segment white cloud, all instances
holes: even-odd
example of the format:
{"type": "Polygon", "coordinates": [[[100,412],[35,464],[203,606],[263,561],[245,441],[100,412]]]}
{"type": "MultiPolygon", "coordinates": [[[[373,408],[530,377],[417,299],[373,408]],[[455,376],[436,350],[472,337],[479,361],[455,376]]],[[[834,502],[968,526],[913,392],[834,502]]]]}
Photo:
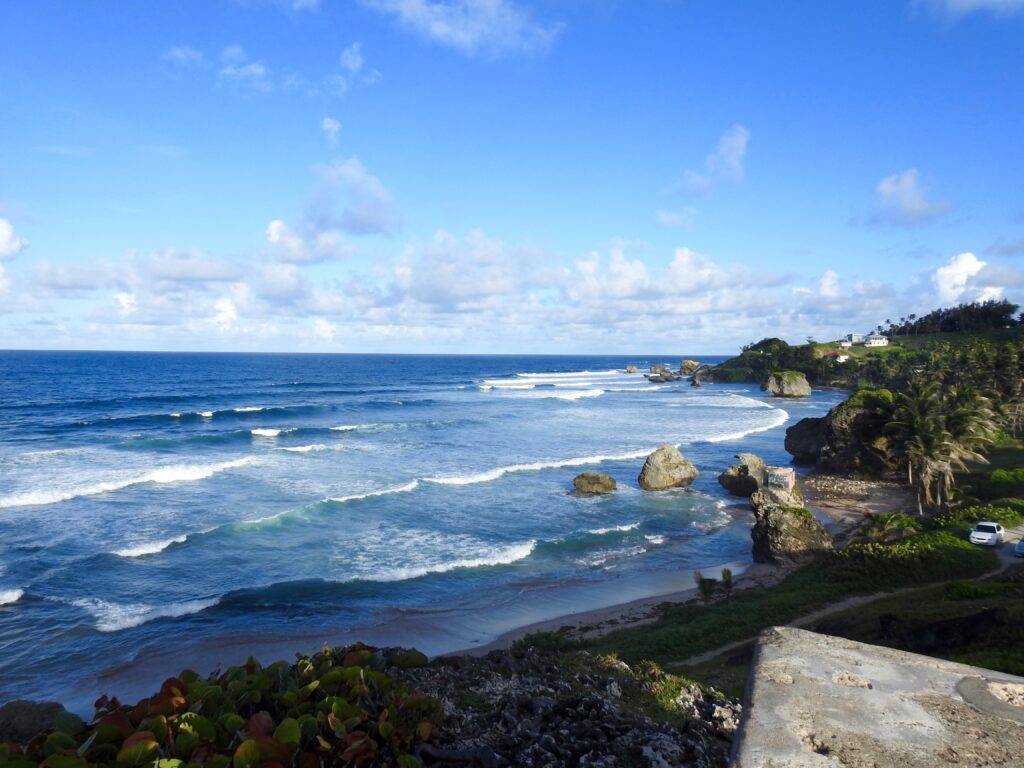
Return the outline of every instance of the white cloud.
{"type": "Polygon", "coordinates": [[[842,296],[842,292],[838,274],[832,270],[827,270],[822,276],[819,281],[818,288],[820,296],[826,299],[835,299],[842,296]]]}
{"type": "Polygon", "coordinates": [[[470,57],[483,53],[493,57],[541,52],[549,48],[564,27],[562,23],[542,24],[534,21],[529,11],[512,0],[362,0],[363,5],[396,17],[401,26],[408,28],[428,40],[454,49],[470,57]]]}
{"type": "Polygon", "coordinates": [[[198,249],[188,249],[169,248],[153,252],[140,262],[145,273],[150,279],[180,283],[200,283],[233,281],[239,279],[242,273],[238,267],[208,256],[198,249]]]}
{"type": "Polygon", "coordinates": [[[931,7],[951,17],[961,17],[976,12],[987,12],[997,15],[1008,15],[1019,12],[1024,11],[1024,0],[923,0],[931,7]]]}
{"type": "Polygon", "coordinates": [[[12,281],[7,274],[4,265],[0,262],[0,295],[4,295],[10,291],[12,285],[12,281]]]}
{"type": "Polygon", "coordinates": [[[341,67],[351,74],[357,74],[363,67],[364,63],[364,59],[361,52],[361,42],[354,42],[342,51],[339,58],[339,62],[341,67]]]}
{"type": "Polygon", "coordinates": [[[687,170],[679,186],[685,191],[692,193],[704,192],[721,181],[742,181],[744,174],[743,160],[751,137],[750,130],[738,124],[729,128],[720,138],[716,149],[705,158],[703,171],[687,170]]]}
{"type": "Polygon", "coordinates": [[[0,259],[6,259],[13,258],[19,254],[29,245],[29,241],[15,236],[13,225],[6,219],[0,218],[0,259]]]}
{"type": "Polygon", "coordinates": [[[1015,256],[1024,254],[1024,239],[1010,241],[1000,240],[994,243],[986,249],[986,252],[994,255],[1009,256],[1015,256]]]}
{"type": "Polygon", "coordinates": [[[697,215],[697,209],[693,207],[686,207],[680,210],[670,210],[660,209],[656,210],[654,216],[655,220],[660,226],[688,228],[693,226],[697,215]]]}
{"type": "Polygon", "coordinates": [[[400,217],[394,208],[391,194],[377,177],[371,175],[356,157],[328,165],[321,165],[315,169],[323,184],[320,192],[312,202],[310,213],[316,231],[339,228],[352,234],[386,234],[394,231],[400,223],[400,217]],[[335,211],[335,199],[340,196],[343,200],[343,208],[339,215],[335,211]]]}
{"type": "Polygon", "coordinates": [[[223,49],[221,56],[222,65],[218,73],[218,78],[220,82],[263,92],[272,90],[272,85],[269,79],[270,69],[261,62],[250,60],[242,47],[238,45],[232,45],[223,49]]]}
{"type": "Polygon", "coordinates": [[[214,312],[210,320],[222,334],[231,329],[238,317],[237,307],[232,299],[228,297],[223,297],[216,300],[213,306],[214,312]]]}
{"type": "Polygon", "coordinates": [[[315,318],[313,325],[313,332],[316,337],[327,342],[332,342],[337,332],[337,326],[329,321],[322,318],[315,318]]]}
{"type": "Polygon", "coordinates": [[[345,242],[340,234],[330,230],[311,233],[305,237],[295,231],[283,220],[272,220],[266,230],[267,241],[271,257],[280,262],[298,264],[308,264],[317,263],[353,253],[356,249],[350,244],[345,242]]]}
{"type": "Polygon", "coordinates": [[[113,298],[116,305],[118,314],[123,317],[127,317],[134,314],[138,308],[138,302],[137,298],[133,293],[125,292],[119,292],[114,294],[113,298]]]}
{"type": "Polygon", "coordinates": [[[200,51],[186,45],[170,47],[162,53],[162,59],[183,67],[192,66],[205,66],[206,62],[205,55],[200,51]]]}
{"type": "Polygon", "coordinates": [[[875,189],[876,194],[875,209],[867,223],[876,225],[915,226],[931,222],[952,210],[953,204],[947,199],[940,199],[930,203],[926,198],[928,190],[920,184],[918,169],[911,168],[891,175],[878,182],[875,189]]]}
{"type": "Polygon", "coordinates": [[[330,146],[336,146],[338,142],[338,138],[341,127],[340,121],[330,117],[326,117],[321,120],[321,128],[325,138],[330,146]]]}
{"type": "Polygon", "coordinates": [[[949,304],[955,303],[963,297],[967,290],[968,282],[986,267],[987,262],[978,259],[973,253],[965,252],[951,258],[947,264],[936,269],[931,278],[940,301],[949,304]]]}

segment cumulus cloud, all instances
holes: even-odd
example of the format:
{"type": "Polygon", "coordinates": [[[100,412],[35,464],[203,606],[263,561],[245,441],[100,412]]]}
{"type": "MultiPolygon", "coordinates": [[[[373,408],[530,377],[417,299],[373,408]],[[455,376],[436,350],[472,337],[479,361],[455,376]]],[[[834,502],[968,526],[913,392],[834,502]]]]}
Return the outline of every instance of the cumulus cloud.
{"type": "Polygon", "coordinates": [[[973,253],[965,252],[951,258],[947,264],[936,269],[933,275],[932,280],[939,298],[943,302],[952,303],[956,301],[964,294],[969,280],[983,270],[987,263],[977,258],[973,253]]]}
{"type": "Polygon", "coordinates": [[[315,171],[321,182],[321,188],[311,201],[308,213],[316,231],[339,229],[355,235],[380,234],[389,234],[399,227],[401,218],[395,209],[391,194],[377,177],[369,173],[357,157],[329,164],[317,166],[315,171]],[[337,212],[337,204],[340,200],[342,209],[337,212]]]}
{"type": "Polygon", "coordinates": [[[891,175],[878,182],[875,189],[876,196],[874,210],[868,221],[868,224],[886,226],[916,226],[929,223],[951,211],[953,207],[951,200],[941,199],[931,201],[927,199],[928,191],[920,182],[918,169],[911,168],[891,175]]]}
{"type": "Polygon", "coordinates": [[[298,264],[309,264],[321,262],[353,253],[356,249],[344,240],[339,233],[332,231],[312,231],[304,235],[298,233],[282,220],[272,220],[266,230],[266,235],[269,252],[274,259],[280,262],[298,264]]]}
{"type": "Polygon", "coordinates": [[[167,248],[162,250],[155,251],[141,259],[141,266],[148,279],[177,283],[203,283],[236,281],[242,274],[239,267],[209,256],[198,249],[167,248]]]}
{"type": "Polygon", "coordinates": [[[561,23],[541,23],[534,20],[530,11],[512,0],[360,0],[364,6],[394,16],[401,26],[411,30],[426,40],[451,48],[471,57],[481,54],[496,57],[537,53],[548,49],[565,26],[561,23]]]}
{"type": "Polygon", "coordinates": [[[364,59],[361,52],[361,42],[354,42],[342,51],[339,58],[339,63],[342,68],[351,74],[357,74],[363,67],[364,63],[364,59]]]}
{"type": "Polygon", "coordinates": [[[338,138],[341,127],[340,121],[330,117],[326,117],[321,120],[321,129],[328,144],[332,146],[336,146],[338,142],[338,138]]]}
{"type": "Polygon", "coordinates": [[[29,245],[29,241],[23,238],[16,237],[13,226],[7,219],[0,218],[0,259],[8,259],[13,258],[19,254],[29,245]]]}
{"type": "Polygon", "coordinates": [[[721,181],[742,181],[744,174],[743,161],[751,135],[750,131],[741,125],[737,124],[729,128],[720,138],[716,149],[705,158],[704,166],[701,171],[687,170],[679,186],[685,191],[692,193],[704,192],[721,181]]]}

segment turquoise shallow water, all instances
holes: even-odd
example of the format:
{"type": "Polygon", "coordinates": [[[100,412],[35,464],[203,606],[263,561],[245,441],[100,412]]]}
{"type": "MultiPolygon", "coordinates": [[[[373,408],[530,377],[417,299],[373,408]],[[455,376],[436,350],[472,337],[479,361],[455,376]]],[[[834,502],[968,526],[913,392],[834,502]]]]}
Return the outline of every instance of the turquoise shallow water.
{"type": "Polygon", "coordinates": [[[412,644],[432,654],[471,646],[521,624],[688,586],[692,570],[748,561],[750,514],[723,493],[714,478],[738,450],[752,450],[777,463],[789,462],[781,443],[785,425],[805,415],[822,414],[839,396],[821,392],[802,402],[779,402],[746,385],[654,385],[622,368],[664,361],[659,357],[528,357],[66,353],[2,352],[0,370],[5,396],[0,404],[0,699],[57,697],[84,707],[102,690],[130,698],[187,665],[203,672],[255,652],[269,659],[343,640],[412,644]],[[677,444],[703,473],[690,489],[646,494],[635,483],[644,456],[664,441],[677,444]],[[588,468],[611,473],[621,489],[611,497],[582,499],[567,495],[573,475],[588,468]]]}

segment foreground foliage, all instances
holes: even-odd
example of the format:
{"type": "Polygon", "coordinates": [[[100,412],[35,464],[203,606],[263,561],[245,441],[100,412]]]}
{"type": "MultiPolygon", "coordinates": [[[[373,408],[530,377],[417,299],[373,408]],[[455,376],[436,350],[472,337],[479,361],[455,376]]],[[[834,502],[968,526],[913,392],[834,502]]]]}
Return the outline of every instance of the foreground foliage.
{"type": "Polygon", "coordinates": [[[62,713],[53,731],[39,736],[23,748],[10,744],[0,744],[0,766],[7,768],[86,768],[93,766],[180,768],[187,766],[250,768],[317,768],[324,765],[365,766],[383,764],[412,768],[422,764],[414,754],[415,746],[432,741],[444,715],[438,700],[414,692],[382,671],[388,666],[416,666],[426,663],[426,657],[414,651],[398,653],[386,659],[381,651],[358,645],[344,648],[329,648],[291,664],[279,661],[264,668],[255,660],[204,679],[189,670],[164,682],[158,693],[130,707],[104,695],[96,703],[95,720],[87,724],[70,713],[62,713]]]}

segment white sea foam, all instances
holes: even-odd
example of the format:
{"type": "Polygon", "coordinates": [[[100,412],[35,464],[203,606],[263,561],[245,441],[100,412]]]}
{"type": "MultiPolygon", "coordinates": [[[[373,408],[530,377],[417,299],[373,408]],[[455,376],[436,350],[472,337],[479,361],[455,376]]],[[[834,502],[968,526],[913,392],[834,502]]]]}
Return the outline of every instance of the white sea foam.
{"type": "Polygon", "coordinates": [[[414,480],[403,485],[364,493],[340,497],[329,497],[324,501],[338,503],[344,503],[374,497],[399,493],[411,492],[417,488],[419,484],[419,480],[414,480]]]}
{"type": "Polygon", "coordinates": [[[590,556],[576,560],[576,564],[583,567],[599,567],[612,560],[616,560],[635,556],[643,554],[647,551],[645,547],[641,546],[635,546],[621,549],[601,551],[590,556]]]}
{"type": "Polygon", "coordinates": [[[168,414],[173,418],[179,418],[181,417],[181,413],[179,412],[175,412],[168,414]]]}
{"type": "Polygon", "coordinates": [[[663,391],[664,387],[653,385],[649,386],[616,387],[614,387],[605,389],[606,392],[646,392],[663,391]]]}
{"type": "Polygon", "coordinates": [[[88,611],[96,619],[96,628],[102,632],[113,632],[137,626],[159,618],[175,618],[199,612],[218,604],[219,598],[186,601],[178,603],[170,603],[154,606],[140,603],[122,604],[106,601],[96,598],[71,599],[70,604],[88,611]]]}
{"type": "Polygon", "coordinates": [[[641,525],[641,520],[630,524],[607,527],[590,530],[587,532],[596,535],[602,535],[613,532],[623,532],[633,530],[637,528],[641,525]]]}
{"type": "Polygon", "coordinates": [[[263,411],[268,409],[265,407],[240,407],[232,410],[237,413],[258,412],[263,411]]]}
{"type": "Polygon", "coordinates": [[[616,461],[636,459],[648,456],[653,449],[638,451],[615,455],[597,455],[558,460],[510,465],[467,475],[441,476],[426,478],[427,482],[449,485],[467,485],[493,481],[508,473],[538,471],[548,469],[569,467],[603,463],[607,461],[616,461]]]}
{"type": "Polygon", "coordinates": [[[53,504],[84,496],[88,496],[121,490],[131,486],[149,483],[162,484],[199,481],[223,471],[240,467],[253,461],[255,457],[244,457],[233,461],[202,465],[172,465],[161,467],[139,475],[74,488],[37,490],[0,498],[0,509],[27,506],[40,506],[53,504]]]}
{"type": "Polygon", "coordinates": [[[725,434],[712,436],[695,442],[715,443],[733,440],[740,439],[749,435],[774,429],[784,424],[789,418],[789,414],[785,411],[781,409],[773,408],[776,412],[771,423],[762,426],[725,434]]]}
{"type": "Polygon", "coordinates": [[[645,540],[651,544],[656,546],[664,544],[666,540],[665,536],[661,535],[645,535],[645,540]]]}
{"type": "Polygon", "coordinates": [[[357,425],[341,425],[329,428],[332,431],[342,431],[340,432],[368,429],[374,425],[359,424],[357,425]]]}
{"type": "Polygon", "coordinates": [[[253,436],[261,437],[274,438],[284,433],[296,431],[296,428],[283,429],[281,428],[258,428],[250,430],[250,431],[253,436]]]}
{"type": "Polygon", "coordinates": [[[5,605],[14,603],[21,599],[24,593],[22,589],[13,589],[9,590],[0,590],[0,605],[5,605]]]}
{"type": "Polygon", "coordinates": [[[215,412],[211,411],[204,411],[199,413],[200,416],[204,418],[212,418],[215,412]]]}
{"type": "Polygon", "coordinates": [[[292,447],[284,447],[279,450],[298,453],[317,452],[327,450],[327,446],[323,444],[313,444],[309,445],[292,447]]]}
{"type": "Polygon", "coordinates": [[[595,388],[593,389],[565,392],[556,392],[546,396],[557,399],[573,401],[585,398],[598,397],[604,394],[604,389],[595,388]]]}
{"type": "Polygon", "coordinates": [[[536,540],[526,542],[498,548],[482,553],[475,557],[434,564],[394,569],[376,574],[368,580],[384,582],[401,581],[415,578],[434,573],[443,573],[462,568],[469,568],[488,567],[509,564],[522,560],[530,556],[536,547],[536,540]]]}
{"type": "Polygon", "coordinates": [[[533,379],[550,379],[554,380],[578,377],[595,377],[617,375],[623,373],[616,369],[603,371],[585,371],[558,373],[519,373],[515,374],[518,378],[533,379]]]}
{"type": "Polygon", "coordinates": [[[188,537],[186,533],[177,537],[160,541],[140,544],[113,552],[115,555],[127,558],[131,558],[154,554],[161,552],[173,544],[184,543],[188,537]]]}

